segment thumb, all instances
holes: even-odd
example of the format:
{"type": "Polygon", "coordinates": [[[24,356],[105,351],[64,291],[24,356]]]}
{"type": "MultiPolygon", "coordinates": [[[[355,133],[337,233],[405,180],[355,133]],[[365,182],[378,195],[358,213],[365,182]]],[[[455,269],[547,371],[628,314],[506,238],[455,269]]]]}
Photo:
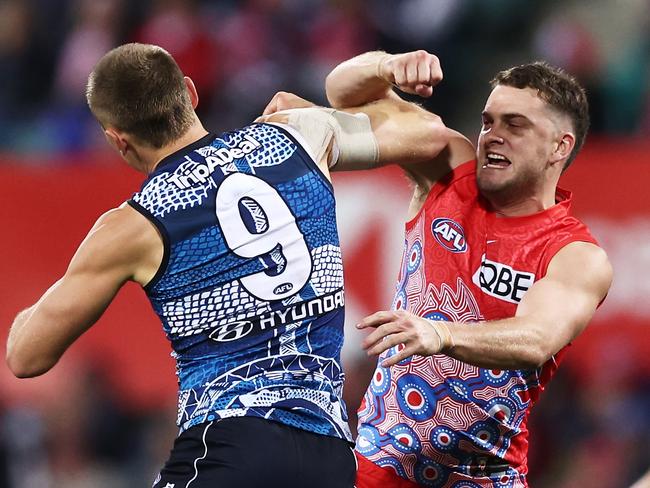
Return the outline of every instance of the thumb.
{"type": "Polygon", "coordinates": [[[426,98],[430,97],[433,93],[433,88],[431,85],[419,84],[415,87],[415,92],[420,96],[426,98]]]}

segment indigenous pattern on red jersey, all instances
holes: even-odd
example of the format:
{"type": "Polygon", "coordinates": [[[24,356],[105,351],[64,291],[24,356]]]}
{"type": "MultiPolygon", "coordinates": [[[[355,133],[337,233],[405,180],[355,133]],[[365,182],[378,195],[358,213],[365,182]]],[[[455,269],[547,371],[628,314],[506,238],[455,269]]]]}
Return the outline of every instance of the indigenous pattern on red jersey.
{"type": "MultiPolygon", "coordinates": [[[[477,367],[443,355],[429,357],[413,356],[388,369],[379,364],[399,350],[398,345],[382,354],[360,408],[357,451],[379,466],[392,469],[400,476],[424,486],[464,488],[475,487],[526,487],[528,433],[526,423],[529,410],[556,369],[564,350],[540,368],[532,370],[490,370],[477,367]]],[[[402,309],[433,320],[476,322],[514,316],[517,305],[531,285],[545,275],[550,260],[561,248],[574,241],[596,242],[585,226],[569,215],[571,194],[562,190],[557,191],[557,204],[542,212],[525,217],[501,218],[489,211],[476,186],[475,162],[467,162],[432,188],[420,213],[406,225],[405,247],[393,308],[402,309]]]]}

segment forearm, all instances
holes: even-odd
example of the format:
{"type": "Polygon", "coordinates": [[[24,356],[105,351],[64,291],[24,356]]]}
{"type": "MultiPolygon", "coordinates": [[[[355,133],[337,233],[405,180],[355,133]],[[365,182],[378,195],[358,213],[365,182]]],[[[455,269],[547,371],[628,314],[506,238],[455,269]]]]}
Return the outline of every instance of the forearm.
{"type": "Polygon", "coordinates": [[[32,327],[30,321],[45,298],[57,284],[54,284],[37,303],[19,313],[14,320],[7,339],[6,360],[10,370],[18,377],[31,377],[40,375],[50,369],[56,362],[61,354],[50,354],[54,343],[48,334],[40,332],[32,327]]]}
{"type": "MultiPolygon", "coordinates": [[[[49,288],[36,304],[24,311],[18,314],[12,325],[8,339],[6,360],[10,370],[18,377],[23,378],[38,376],[48,371],[55,365],[72,342],[97,319],[101,311],[86,310],[81,314],[74,310],[80,300],[67,300],[61,289],[64,285],[62,278],[49,288]]],[[[92,293],[91,289],[87,287],[87,293],[92,293]]]]}
{"type": "Polygon", "coordinates": [[[605,295],[611,282],[612,271],[605,253],[598,247],[589,243],[576,242],[568,245],[558,252],[549,265],[546,276],[535,283],[525,294],[518,306],[515,317],[475,324],[450,324],[455,346],[444,352],[450,356],[480,367],[506,369],[532,369],[541,366],[582,332],[591,319],[598,305],[605,295]]]}
{"type": "Polygon", "coordinates": [[[419,163],[429,165],[448,145],[452,133],[446,127],[440,117],[414,104],[399,100],[382,100],[362,107],[346,110],[352,112],[364,112],[369,118],[373,134],[378,144],[378,165],[382,166],[387,164],[410,165],[419,163]]]}
{"type": "Polygon", "coordinates": [[[475,323],[432,321],[403,310],[377,312],[365,318],[356,327],[360,329],[375,328],[364,340],[362,346],[370,355],[379,354],[399,344],[404,345],[397,353],[385,359],[381,364],[387,368],[412,355],[430,356],[436,354],[444,354],[467,363],[487,369],[535,369],[542,366],[583,331],[611,284],[612,270],[604,252],[594,244],[579,242],[568,245],[558,252],[549,265],[546,276],[532,285],[519,304],[514,317],[491,321],[475,323]]]}
{"type": "Polygon", "coordinates": [[[392,92],[392,84],[379,76],[379,65],[382,59],[390,55],[386,53],[379,51],[365,53],[340,64],[329,74],[326,80],[326,89],[327,97],[332,107],[337,108],[356,107],[377,100],[385,98],[392,92]]]}
{"type": "Polygon", "coordinates": [[[534,327],[529,323],[524,323],[524,319],[519,316],[502,320],[468,324],[464,323],[452,323],[449,327],[453,337],[454,346],[444,351],[444,354],[470,364],[484,368],[511,369],[534,369],[541,366],[557,351],[553,350],[554,346],[542,332],[542,327],[534,327]]]}

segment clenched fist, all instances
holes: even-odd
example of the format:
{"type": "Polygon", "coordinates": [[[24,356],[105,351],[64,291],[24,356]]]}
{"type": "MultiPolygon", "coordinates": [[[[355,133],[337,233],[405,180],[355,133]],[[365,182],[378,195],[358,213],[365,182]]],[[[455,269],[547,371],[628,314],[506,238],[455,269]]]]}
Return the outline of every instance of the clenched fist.
{"type": "Polygon", "coordinates": [[[437,85],[443,78],[442,71],[439,60],[436,55],[431,54],[424,50],[419,50],[401,54],[387,54],[378,60],[377,73],[378,77],[382,78],[388,82],[393,84],[402,91],[407,93],[414,94],[424,97],[430,97],[433,92],[433,87],[437,85]]]}

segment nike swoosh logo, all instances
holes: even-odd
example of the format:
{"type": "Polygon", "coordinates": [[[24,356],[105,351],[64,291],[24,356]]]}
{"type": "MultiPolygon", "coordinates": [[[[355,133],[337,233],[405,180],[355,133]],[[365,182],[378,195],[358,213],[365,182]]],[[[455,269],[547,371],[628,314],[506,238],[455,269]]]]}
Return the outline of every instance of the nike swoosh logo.
{"type": "Polygon", "coordinates": [[[495,240],[487,240],[487,244],[490,244],[498,241],[495,240]]]}

